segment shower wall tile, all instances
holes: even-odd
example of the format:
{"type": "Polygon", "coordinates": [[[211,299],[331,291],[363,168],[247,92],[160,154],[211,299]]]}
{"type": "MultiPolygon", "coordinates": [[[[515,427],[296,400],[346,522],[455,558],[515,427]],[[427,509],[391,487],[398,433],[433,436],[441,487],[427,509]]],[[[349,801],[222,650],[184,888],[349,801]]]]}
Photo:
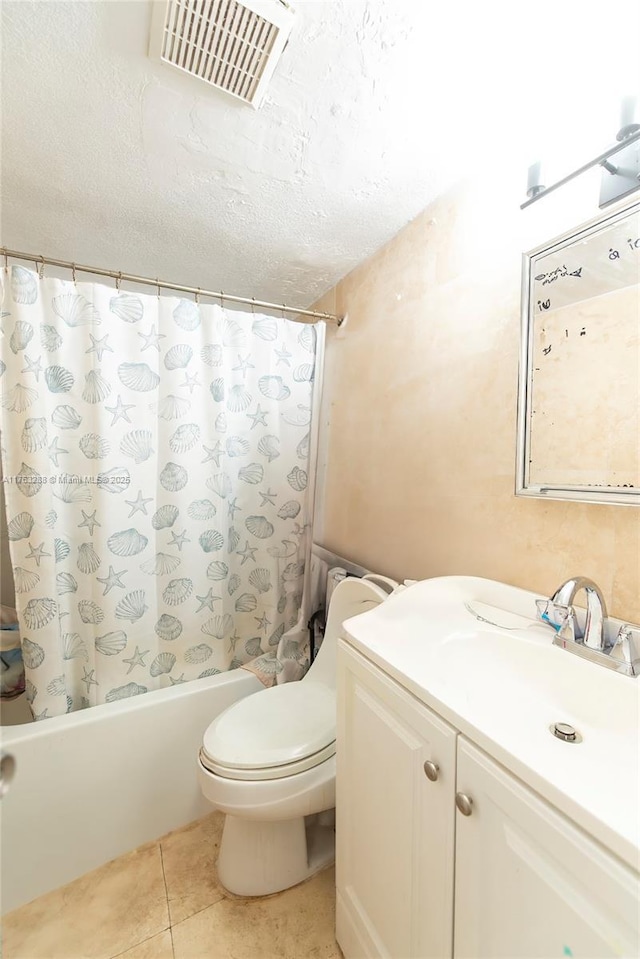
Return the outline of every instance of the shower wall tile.
{"type": "Polygon", "coordinates": [[[638,512],[630,508],[520,498],[515,496],[516,413],[520,332],[520,289],[522,253],[597,215],[597,184],[574,185],[521,212],[522,170],[502,171],[499,190],[488,190],[486,179],[465,182],[443,195],[370,259],[356,269],[322,300],[349,317],[344,331],[328,330],[320,450],[320,495],[316,515],[315,540],[328,549],[395,578],[423,578],[451,574],[478,575],[549,594],[565,579],[580,572],[600,583],[613,615],[640,622],[640,526],[638,512]]]}

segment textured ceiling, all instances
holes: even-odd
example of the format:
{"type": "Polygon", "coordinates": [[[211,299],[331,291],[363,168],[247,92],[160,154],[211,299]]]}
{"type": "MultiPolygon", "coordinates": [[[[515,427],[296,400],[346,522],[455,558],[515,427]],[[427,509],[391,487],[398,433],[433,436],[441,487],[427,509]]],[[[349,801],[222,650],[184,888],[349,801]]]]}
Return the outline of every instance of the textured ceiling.
{"type": "Polygon", "coordinates": [[[601,9],[583,2],[541,3],[443,3],[430,0],[298,0],[293,33],[261,109],[257,111],[147,58],[150,0],[78,0],[71,2],[4,0],[2,6],[2,243],[14,248],[233,293],[307,305],[410,221],[444,187],[480,166],[487,169],[487,189],[500,189],[500,165],[535,160],[534,145],[552,130],[593,127],[593,96],[613,92],[625,62],[624,45],[634,48],[637,22],[616,31],[616,72],[603,84],[604,62],[592,70],[604,28],[601,9]]]}

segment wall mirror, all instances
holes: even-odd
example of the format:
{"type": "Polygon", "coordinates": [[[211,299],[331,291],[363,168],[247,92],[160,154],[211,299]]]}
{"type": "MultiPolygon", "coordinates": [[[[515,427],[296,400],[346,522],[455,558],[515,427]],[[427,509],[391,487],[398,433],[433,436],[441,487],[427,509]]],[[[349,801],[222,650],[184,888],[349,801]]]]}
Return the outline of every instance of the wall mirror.
{"type": "Polygon", "coordinates": [[[516,495],[640,506],[640,201],[585,225],[523,255],[523,280],[516,495]]]}

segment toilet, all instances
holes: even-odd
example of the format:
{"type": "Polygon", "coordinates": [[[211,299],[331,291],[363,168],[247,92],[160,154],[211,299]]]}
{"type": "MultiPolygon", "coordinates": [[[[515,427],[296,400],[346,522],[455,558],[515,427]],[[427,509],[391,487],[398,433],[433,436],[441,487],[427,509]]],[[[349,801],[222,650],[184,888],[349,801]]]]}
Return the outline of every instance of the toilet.
{"type": "Polygon", "coordinates": [[[362,578],[349,577],[338,583],[332,594],[324,638],[314,662],[302,680],[267,688],[236,702],[217,717],[205,731],[198,759],[198,776],[203,795],[226,816],[218,861],[218,878],[229,892],[242,896],[262,896],[296,885],[333,861],[335,845],[333,812],[335,806],[336,670],[337,641],[343,621],[383,602],[398,584],[386,578],[372,574],[362,578]]]}

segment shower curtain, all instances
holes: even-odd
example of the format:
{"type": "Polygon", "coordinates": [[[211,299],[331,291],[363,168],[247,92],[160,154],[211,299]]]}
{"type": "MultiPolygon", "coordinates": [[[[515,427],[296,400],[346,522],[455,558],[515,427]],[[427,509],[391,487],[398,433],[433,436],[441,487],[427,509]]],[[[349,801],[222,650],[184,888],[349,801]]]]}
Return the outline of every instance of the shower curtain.
{"type": "Polygon", "coordinates": [[[45,278],[19,265],[4,276],[0,346],[0,420],[9,536],[28,697],[36,720],[174,685],[255,661],[254,671],[267,683],[286,673],[287,661],[301,673],[305,654],[301,643],[285,634],[297,622],[303,588],[305,546],[309,534],[308,475],[315,351],[323,347],[324,325],[305,325],[272,316],[235,312],[185,299],[121,292],[104,284],[45,278]]]}

